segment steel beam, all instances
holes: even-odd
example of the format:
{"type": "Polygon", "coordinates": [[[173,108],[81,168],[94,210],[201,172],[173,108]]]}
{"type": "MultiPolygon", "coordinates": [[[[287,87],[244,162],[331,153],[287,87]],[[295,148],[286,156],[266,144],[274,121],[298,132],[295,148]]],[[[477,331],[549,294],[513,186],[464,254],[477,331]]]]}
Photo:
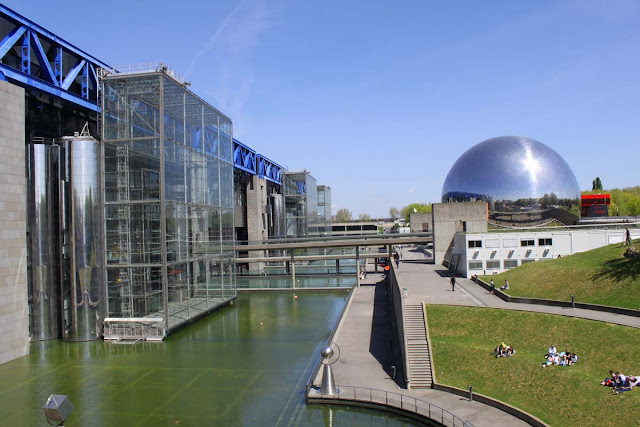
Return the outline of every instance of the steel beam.
{"type": "Polygon", "coordinates": [[[103,68],[111,68],[111,67],[68,42],[12,10],[4,5],[0,4],[0,15],[6,19],[37,33],[41,35],[55,43],[60,45],[68,51],[77,55],[103,68]]]}
{"type": "Polygon", "coordinates": [[[31,45],[30,41],[31,39],[30,32],[26,31],[24,34],[23,39],[21,50],[21,71],[26,74],[31,75],[31,59],[30,61],[31,45]]]}
{"type": "Polygon", "coordinates": [[[281,176],[282,172],[282,167],[274,162],[263,156],[258,153],[257,158],[258,177],[264,178],[277,184],[282,184],[282,180],[281,176]]]}
{"type": "Polygon", "coordinates": [[[25,74],[4,64],[0,64],[0,69],[7,78],[19,83],[20,85],[34,88],[41,91],[61,98],[68,101],[79,105],[93,111],[97,111],[98,107],[96,103],[83,98],[71,92],[62,89],[54,85],[25,74]]]}
{"type": "Polygon", "coordinates": [[[0,59],[4,58],[4,57],[9,51],[28,30],[23,26],[18,26],[0,42],[0,59]]]}
{"type": "Polygon", "coordinates": [[[61,84],[62,89],[68,90],[71,85],[80,72],[80,71],[84,69],[87,61],[83,59],[78,62],[69,72],[61,84]]]}
{"type": "Polygon", "coordinates": [[[36,33],[30,30],[32,44],[35,46],[34,52],[38,60],[43,74],[47,81],[54,84],[54,85],[59,86],[56,82],[55,76],[45,52],[36,33]]]}
{"type": "Polygon", "coordinates": [[[243,170],[253,175],[257,175],[256,166],[256,152],[240,142],[239,140],[233,139],[233,159],[234,167],[238,169],[243,170]]]}
{"type": "Polygon", "coordinates": [[[55,46],[56,55],[54,61],[54,72],[56,86],[57,85],[62,87],[63,81],[63,51],[61,46],[55,46]]]}

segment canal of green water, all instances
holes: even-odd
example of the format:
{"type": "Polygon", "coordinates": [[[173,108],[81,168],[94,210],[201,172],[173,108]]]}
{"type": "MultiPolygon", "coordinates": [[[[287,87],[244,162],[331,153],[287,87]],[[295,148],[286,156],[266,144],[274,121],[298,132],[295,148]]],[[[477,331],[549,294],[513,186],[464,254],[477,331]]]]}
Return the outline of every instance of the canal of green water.
{"type": "Polygon", "coordinates": [[[314,367],[316,356],[334,328],[345,303],[346,293],[318,292],[288,293],[255,292],[240,294],[234,305],[226,307],[171,335],[163,343],[139,343],[135,345],[117,345],[103,342],[67,343],[55,340],[32,344],[30,355],[0,366],[0,418],[5,425],[26,426],[47,426],[41,409],[50,393],[67,394],[73,404],[73,411],[66,426],[398,426],[415,425],[411,421],[381,412],[361,409],[304,404],[305,384],[314,367]]]}

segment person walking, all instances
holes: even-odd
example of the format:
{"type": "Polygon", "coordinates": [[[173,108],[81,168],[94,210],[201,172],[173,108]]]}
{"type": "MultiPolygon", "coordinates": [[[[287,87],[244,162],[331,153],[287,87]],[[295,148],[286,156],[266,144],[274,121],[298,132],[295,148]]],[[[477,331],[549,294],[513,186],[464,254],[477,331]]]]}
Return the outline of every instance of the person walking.
{"type": "Polygon", "coordinates": [[[626,228],[626,246],[631,246],[631,239],[630,232],[628,228],[626,228]]]}
{"type": "Polygon", "coordinates": [[[456,281],[455,277],[452,276],[450,280],[451,285],[451,289],[453,293],[455,290],[456,281]]]}
{"type": "Polygon", "coordinates": [[[491,293],[494,294],[495,289],[495,285],[493,279],[491,279],[490,282],[491,293]]]}

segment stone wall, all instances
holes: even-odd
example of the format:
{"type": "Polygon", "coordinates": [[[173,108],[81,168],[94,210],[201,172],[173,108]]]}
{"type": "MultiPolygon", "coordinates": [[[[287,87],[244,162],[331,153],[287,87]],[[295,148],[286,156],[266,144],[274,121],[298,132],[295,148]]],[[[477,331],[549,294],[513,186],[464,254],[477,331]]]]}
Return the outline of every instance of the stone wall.
{"type": "Polygon", "coordinates": [[[488,206],[486,202],[454,202],[452,203],[443,203],[433,204],[432,219],[433,223],[434,241],[434,261],[436,265],[442,264],[444,260],[450,261],[450,257],[453,249],[453,239],[456,232],[487,232],[488,206]]]}
{"type": "MultiPolygon", "coordinates": [[[[257,244],[268,238],[267,225],[268,227],[268,219],[266,211],[267,201],[266,180],[255,175],[250,178],[250,182],[247,186],[246,190],[247,198],[247,223],[248,239],[251,244],[257,244]]],[[[262,271],[265,263],[259,262],[249,263],[249,270],[254,271],[262,271]]],[[[248,257],[264,257],[264,251],[251,251],[248,257]]]]}
{"type": "Polygon", "coordinates": [[[29,351],[27,285],[26,265],[27,261],[26,244],[26,189],[25,166],[25,100],[24,89],[0,80],[0,364],[27,355],[29,351]]]}
{"type": "Polygon", "coordinates": [[[429,232],[433,231],[433,222],[432,213],[410,213],[410,232],[429,232]]]}

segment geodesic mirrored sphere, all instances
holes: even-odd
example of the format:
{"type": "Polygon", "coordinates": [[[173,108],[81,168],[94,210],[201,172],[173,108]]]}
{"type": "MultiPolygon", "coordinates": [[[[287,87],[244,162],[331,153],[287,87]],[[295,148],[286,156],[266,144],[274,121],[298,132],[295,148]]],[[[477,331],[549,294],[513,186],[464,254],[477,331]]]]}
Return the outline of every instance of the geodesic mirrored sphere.
{"type": "Polygon", "coordinates": [[[520,220],[512,215],[519,213],[523,218],[528,215],[528,222],[543,222],[556,219],[565,224],[577,222],[579,213],[580,191],[577,180],[572,170],[563,158],[548,146],[531,138],[515,136],[501,136],[484,141],[472,147],[460,156],[450,170],[445,180],[442,191],[442,201],[446,202],[483,200],[488,202],[493,220],[517,224],[520,220]],[[497,213],[511,213],[500,217],[497,213]]]}

